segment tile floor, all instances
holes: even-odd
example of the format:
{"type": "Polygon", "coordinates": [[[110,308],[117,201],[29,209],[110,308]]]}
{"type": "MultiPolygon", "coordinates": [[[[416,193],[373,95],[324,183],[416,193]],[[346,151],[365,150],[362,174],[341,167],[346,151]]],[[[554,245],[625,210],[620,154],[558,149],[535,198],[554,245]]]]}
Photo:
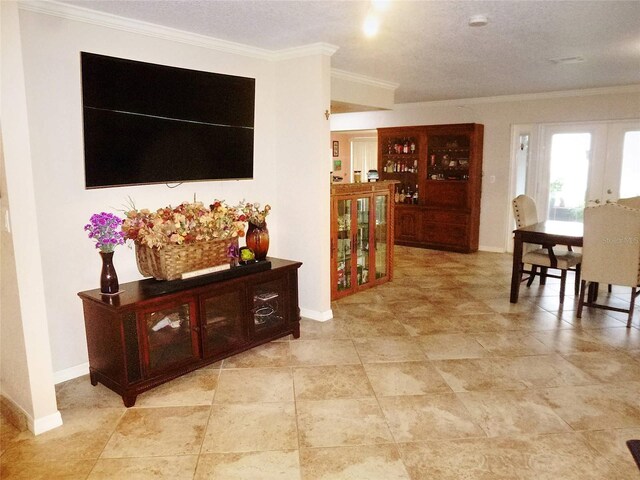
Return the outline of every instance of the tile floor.
{"type": "MultiPolygon", "coordinates": [[[[64,426],[37,437],[2,423],[0,450],[1,479],[176,479],[254,480],[547,479],[639,479],[640,474],[623,442],[640,436],[640,316],[635,317],[632,329],[625,328],[623,314],[587,311],[581,321],[575,317],[575,298],[567,296],[563,310],[558,305],[558,283],[521,288],[520,303],[509,304],[510,255],[483,253],[467,255],[397,247],[395,281],[333,303],[334,320],[322,323],[302,319],[302,338],[272,342],[176,380],[140,396],[134,408],[124,409],[120,397],[102,386],[92,387],[86,376],[58,385],[57,395],[64,426]]],[[[628,298],[623,290],[614,290],[611,301],[621,302],[628,298]]]]}

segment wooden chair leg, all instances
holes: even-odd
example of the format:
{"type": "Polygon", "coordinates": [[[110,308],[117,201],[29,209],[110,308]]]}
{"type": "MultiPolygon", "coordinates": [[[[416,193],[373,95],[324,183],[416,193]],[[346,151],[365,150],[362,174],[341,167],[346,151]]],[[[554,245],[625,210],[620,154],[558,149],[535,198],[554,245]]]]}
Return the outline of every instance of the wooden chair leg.
{"type": "Polygon", "coordinates": [[[581,287],[578,306],[577,314],[577,318],[581,318],[582,316],[582,312],[584,304],[584,300],[586,287],[586,281],[582,280],[581,283],[581,287]]]}
{"type": "Polygon", "coordinates": [[[631,296],[629,312],[628,321],[626,326],[629,328],[631,327],[634,310],[636,294],[636,287],[632,287],[631,292],[631,296]]]}
{"type": "Polygon", "coordinates": [[[533,265],[532,264],[529,278],[527,282],[527,287],[530,287],[532,284],[535,278],[537,270],[537,266],[533,265]]]}
{"type": "Polygon", "coordinates": [[[566,280],[567,274],[567,270],[563,269],[561,270],[560,291],[560,304],[563,304],[564,300],[565,292],[566,280]]]}
{"type": "Polygon", "coordinates": [[[548,268],[546,267],[541,267],[540,280],[540,285],[546,285],[546,283],[548,268]]]}
{"type": "Polygon", "coordinates": [[[612,284],[608,284],[608,293],[612,293],[612,284]]]}
{"type": "Polygon", "coordinates": [[[575,295],[579,295],[580,286],[581,270],[581,264],[577,264],[575,268],[575,295]]]}

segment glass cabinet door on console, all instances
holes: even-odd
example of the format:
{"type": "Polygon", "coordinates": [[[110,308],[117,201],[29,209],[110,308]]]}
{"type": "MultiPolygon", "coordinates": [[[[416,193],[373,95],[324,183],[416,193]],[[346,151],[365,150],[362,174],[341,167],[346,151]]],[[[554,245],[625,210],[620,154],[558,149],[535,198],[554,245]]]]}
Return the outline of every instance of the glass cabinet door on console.
{"type": "Polygon", "coordinates": [[[338,220],[337,259],[337,291],[349,290],[369,282],[369,273],[371,261],[369,244],[370,240],[370,212],[371,197],[365,197],[359,198],[349,197],[337,200],[338,220]]]}
{"type": "Polygon", "coordinates": [[[282,277],[273,280],[253,285],[249,293],[250,309],[253,321],[249,323],[252,337],[259,337],[271,335],[273,332],[281,329],[289,322],[288,313],[286,309],[287,303],[287,287],[286,278],[282,277]]]}
{"type": "Polygon", "coordinates": [[[203,354],[205,358],[217,355],[236,348],[247,341],[243,326],[245,313],[244,304],[245,297],[241,289],[234,288],[226,290],[217,291],[201,296],[200,315],[201,321],[203,354]]]}
{"type": "Polygon", "coordinates": [[[196,323],[195,304],[194,300],[181,303],[165,304],[153,310],[147,310],[138,312],[139,330],[142,334],[139,341],[143,344],[139,347],[143,353],[143,364],[146,376],[191,362],[199,358],[198,339],[196,323]]]}

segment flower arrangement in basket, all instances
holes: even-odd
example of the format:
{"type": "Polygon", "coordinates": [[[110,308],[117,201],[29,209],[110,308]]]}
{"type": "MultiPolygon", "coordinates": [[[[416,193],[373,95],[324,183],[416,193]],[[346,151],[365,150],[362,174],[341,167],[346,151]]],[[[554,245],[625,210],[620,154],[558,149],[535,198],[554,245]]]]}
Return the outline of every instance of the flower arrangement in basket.
{"type": "Polygon", "coordinates": [[[151,276],[160,280],[172,280],[180,278],[183,273],[190,272],[228,263],[228,256],[230,248],[237,250],[238,237],[244,236],[244,216],[239,207],[229,206],[223,201],[216,201],[207,208],[202,202],[185,202],[176,207],[169,206],[153,211],[133,208],[125,213],[126,217],[122,226],[125,237],[135,242],[138,268],[143,276],[151,276]]]}

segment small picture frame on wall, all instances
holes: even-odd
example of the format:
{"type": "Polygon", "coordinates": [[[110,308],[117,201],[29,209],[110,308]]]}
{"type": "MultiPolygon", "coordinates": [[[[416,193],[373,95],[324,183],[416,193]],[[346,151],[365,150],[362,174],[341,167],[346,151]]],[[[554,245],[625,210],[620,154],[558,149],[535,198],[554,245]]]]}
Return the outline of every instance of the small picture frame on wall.
{"type": "Polygon", "coordinates": [[[333,157],[338,157],[339,155],[339,142],[337,141],[333,141],[333,157]]]}
{"type": "Polygon", "coordinates": [[[341,160],[334,160],[334,171],[340,171],[341,169],[341,164],[342,164],[341,160]]]}

